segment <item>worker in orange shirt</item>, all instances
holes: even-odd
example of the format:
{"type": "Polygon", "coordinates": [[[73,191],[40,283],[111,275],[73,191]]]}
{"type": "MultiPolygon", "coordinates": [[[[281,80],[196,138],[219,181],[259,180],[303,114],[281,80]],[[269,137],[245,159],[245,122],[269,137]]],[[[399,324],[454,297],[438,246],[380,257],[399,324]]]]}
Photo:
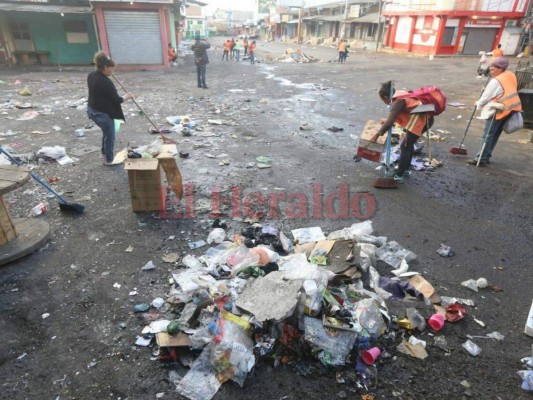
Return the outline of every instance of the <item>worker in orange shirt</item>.
{"type": "Polygon", "coordinates": [[[339,44],[338,47],[339,56],[338,60],[341,64],[345,62],[346,61],[347,51],[347,43],[345,39],[342,39],[339,44]]]}
{"type": "Polygon", "coordinates": [[[175,50],[172,46],[172,43],[169,43],[168,46],[167,53],[168,57],[168,61],[176,66],[177,54],[175,50]]]}
{"type": "Polygon", "coordinates": [[[501,44],[498,44],[497,48],[495,48],[492,52],[492,58],[495,59],[499,57],[503,57],[504,55],[503,50],[501,48],[501,44]]]}

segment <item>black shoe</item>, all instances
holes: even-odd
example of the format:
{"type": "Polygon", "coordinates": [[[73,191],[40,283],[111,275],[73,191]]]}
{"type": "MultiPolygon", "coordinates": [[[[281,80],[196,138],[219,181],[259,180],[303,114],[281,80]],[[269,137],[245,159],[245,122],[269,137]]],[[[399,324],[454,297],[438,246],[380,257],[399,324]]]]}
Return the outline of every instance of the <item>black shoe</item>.
{"type": "Polygon", "coordinates": [[[198,88],[202,88],[202,86],[200,85],[198,85],[198,88]]]}
{"type": "MultiPolygon", "coordinates": [[[[478,160],[476,159],[471,159],[466,162],[467,165],[472,165],[477,166],[478,164],[478,160]]],[[[481,166],[487,165],[489,163],[486,161],[480,161],[479,164],[481,166]]]]}
{"type": "Polygon", "coordinates": [[[208,89],[208,86],[206,85],[203,86],[204,89],[208,89]]]}

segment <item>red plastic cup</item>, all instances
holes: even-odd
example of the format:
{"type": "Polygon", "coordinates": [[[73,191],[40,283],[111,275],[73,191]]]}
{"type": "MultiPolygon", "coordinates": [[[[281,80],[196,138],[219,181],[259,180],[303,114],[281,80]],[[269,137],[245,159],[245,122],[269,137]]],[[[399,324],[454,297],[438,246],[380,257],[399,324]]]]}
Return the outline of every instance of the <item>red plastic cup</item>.
{"type": "Polygon", "coordinates": [[[362,359],[364,363],[368,365],[372,365],[374,364],[381,353],[380,349],[378,347],[374,347],[367,350],[362,351],[361,356],[362,359]]]}
{"type": "Polygon", "coordinates": [[[440,331],[443,328],[445,319],[443,315],[438,313],[436,313],[431,316],[427,321],[430,328],[436,331],[440,331]]]}

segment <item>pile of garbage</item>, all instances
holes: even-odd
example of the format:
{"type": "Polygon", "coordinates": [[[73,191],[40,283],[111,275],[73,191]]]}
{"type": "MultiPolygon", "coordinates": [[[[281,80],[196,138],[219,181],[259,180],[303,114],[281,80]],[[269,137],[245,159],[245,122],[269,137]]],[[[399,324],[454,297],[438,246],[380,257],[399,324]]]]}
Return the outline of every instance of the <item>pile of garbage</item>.
{"type": "Polygon", "coordinates": [[[286,50],[284,57],[278,57],[276,61],[285,62],[291,62],[304,63],[319,62],[319,59],[304,53],[299,49],[296,51],[290,48],[286,50]]]}
{"type": "MultiPolygon", "coordinates": [[[[459,321],[466,316],[465,305],[474,305],[472,300],[440,296],[429,282],[417,272],[409,270],[409,264],[417,258],[415,254],[383,236],[374,236],[370,220],[325,235],[319,226],[292,230],[293,241],[275,226],[255,224],[228,239],[226,224],[217,219],[205,241],[190,243],[191,250],[211,246],[199,257],[189,254],[180,261],[183,267],[172,272],[172,287],[166,299],[158,298],[150,304],[137,304],[135,309],[146,326],[137,338],[137,345],[154,347],[153,353],[163,362],[180,362],[191,368],[182,378],[175,381],[178,393],[192,400],[211,399],[225,381],[231,380],[242,386],[259,359],[268,355],[276,365],[312,355],[326,366],[342,366],[348,363],[355,363],[362,388],[371,384],[370,380],[375,374],[376,360],[392,357],[382,345],[393,341],[397,351],[421,359],[427,358],[426,342],[414,337],[428,328],[437,333],[446,323],[459,321]],[[199,357],[190,361],[190,350],[199,357]]],[[[470,339],[462,346],[474,357],[482,350],[470,339]]],[[[448,352],[445,335],[434,335],[435,346],[448,352]]],[[[494,331],[492,338],[502,340],[503,336],[494,331]]]]}

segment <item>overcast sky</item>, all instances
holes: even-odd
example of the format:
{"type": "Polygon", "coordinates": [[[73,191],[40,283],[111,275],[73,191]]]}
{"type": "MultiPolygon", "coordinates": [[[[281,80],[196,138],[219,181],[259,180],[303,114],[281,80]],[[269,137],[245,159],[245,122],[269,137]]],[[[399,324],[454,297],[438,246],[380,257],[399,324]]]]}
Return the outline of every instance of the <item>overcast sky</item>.
{"type": "Polygon", "coordinates": [[[219,8],[229,10],[254,11],[255,7],[255,0],[201,0],[210,5],[204,8],[211,11],[219,8]]]}

